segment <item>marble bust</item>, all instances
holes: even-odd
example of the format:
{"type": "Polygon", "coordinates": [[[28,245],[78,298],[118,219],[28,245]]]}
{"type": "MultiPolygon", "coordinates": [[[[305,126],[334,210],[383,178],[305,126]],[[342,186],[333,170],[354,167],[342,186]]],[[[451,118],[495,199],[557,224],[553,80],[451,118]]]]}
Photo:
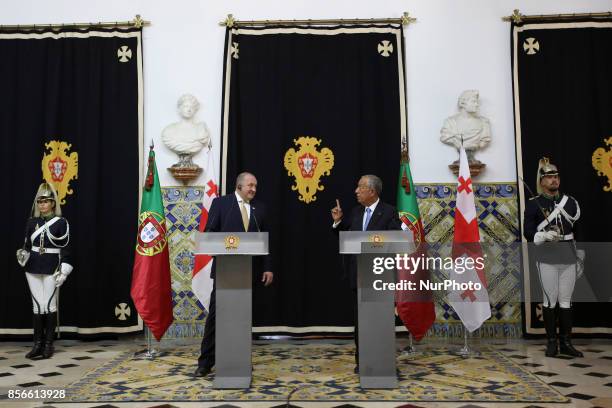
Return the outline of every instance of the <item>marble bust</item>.
{"type": "Polygon", "coordinates": [[[186,167],[190,168],[199,167],[192,162],[192,156],[196,154],[205,147],[210,145],[210,136],[209,131],[205,123],[196,121],[195,117],[200,105],[197,99],[192,94],[185,94],[179,98],[177,104],[178,112],[181,118],[179,122],[173,123],[164,128],[162,132],[162,141],[169,149],[178,154],[180,159],[178,163],[175,164],[171,167],[186,167]]]}
{"type": "Polygon", "coordinates": [[[440,140],[444,143],[452,146],[459,150],[462,143],[466,151],[469,161],[480,163],[474,157],[474,152],[487,146],[491,141],[491,129],[489,120],[478,113],[479,107],[479,92],[476,90],[467,90],[462,92],[458,100],[459,113],[451,116],[446,119],[440,132],[440,140]]]}

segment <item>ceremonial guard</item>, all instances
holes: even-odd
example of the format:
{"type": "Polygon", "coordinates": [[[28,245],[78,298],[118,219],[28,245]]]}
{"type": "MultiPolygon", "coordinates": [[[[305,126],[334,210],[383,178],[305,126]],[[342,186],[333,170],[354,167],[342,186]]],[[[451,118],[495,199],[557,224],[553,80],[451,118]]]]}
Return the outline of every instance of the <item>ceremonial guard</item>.
{"type": "Polygon", "coordinates": [[[69,222],[61,216],[61,210],[55,189],[49,183],[42,183],[39,187],[33,203],[31,217],[27,221],[26,226],[24,248],[17,250],[17,260],[24,269],[31,295],[33,306],[34,347],[25,357],[32,359],[36,357],[49,358],[54,354],[53,344],[57,320],[58,296],[58,288],[62,285],[73,268],[71,264],[69,248],[70,235],[69,222]]]}
{"type": "Polygon", "coordinates": [[[574,235],[575,224],[580,217],[580,208],[577,199],[559,192],[560,180],[558,169],[548,158],[542,158],[539,163],[537,178],[537,188],[538,194],[527,202],[524,214],[524,226],[523,230],[525,238],[536,245],[535,252],[536,265],[543,292],[543,316],[547,339],[546,356],[551,357],[559,353],[576,357],[583,357],[582,353],[574,348],[571,342],[572,318],[571,301],[576,279],[581,268],[582,262],[577,253],[574,235]],[[555,313],[557,302],[559,306],[559,341],[557,345],[557,317],[555,313]]]}

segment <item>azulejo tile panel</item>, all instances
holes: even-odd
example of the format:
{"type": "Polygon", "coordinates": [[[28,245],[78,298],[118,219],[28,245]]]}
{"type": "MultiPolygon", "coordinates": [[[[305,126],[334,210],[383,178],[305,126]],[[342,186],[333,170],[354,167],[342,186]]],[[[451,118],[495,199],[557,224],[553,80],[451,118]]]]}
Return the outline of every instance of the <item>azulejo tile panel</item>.
{"type": "MultiPolygon", "coordinates": [[[[519,222],[516,183],[484,183],[474,184],[474,188],[481,240],[486,243],[499,243],[487,255],[496,261],[490,263],[497,269],[487,271],[492,311],[492,317],[483,326],[476,335],[487,337],[519,337],[521,333],[520,288],[520,271],[516,268],[518,255],[512,247],[502,246],[519,240],[519,222]]],[[[195,233],[199,225],[204,187],[162,187],[169,236],[174,312],[175,321],[167,333],[167,337],[197,337],[203,334],[206,312],[191,290],[195,233]]],[[[456,184],[416,184],[420,210],[427,236],[427,240],[434,248],[440,244],[452,242],[454,227],[454,215],[456,199],[456,184]]],[[[429,334],[439,336],[463,336],[462,325],[452,308],[440,298],[436,298],[437,320],[429,334]]]]}
{"type": "Polygon", "coordinates": [[[202,197],[204,193],[204,187],[168,187],[162,189],[168,233],[169,250],[172,282],[172,291],[174,311],[174,322],[167,332],[165,337],[194,337],[203,335],[206,311],[191,290],[191,280],[194,263],[194,251],[195,233],[198,229],[202,208],[202,197]]]}
{"type": "MultiPolygon", "coordinates": [[[[521,332],[520,287],[520,272],[518,268],[516,246],[503,245],[518,241],[520,237],[516,183],[488,183],[474,185],[476,207],[481,239],[483,243],[496,245],[485,245],[485,250],[489,260],[487,274],[492,316],[476,334],[485,337],[519,337],[521,332]]],[[[416,184],[417,195],[428,242],[435,248],[444,243],[452,242],[454,230],[454,220],[456,200],[456,184],[416,184]]],[[[462,326],[455,311],[439,297],[436,301],[436,311],[437,319],[429,334],[441,336],[463,336],[462,326]]]]}

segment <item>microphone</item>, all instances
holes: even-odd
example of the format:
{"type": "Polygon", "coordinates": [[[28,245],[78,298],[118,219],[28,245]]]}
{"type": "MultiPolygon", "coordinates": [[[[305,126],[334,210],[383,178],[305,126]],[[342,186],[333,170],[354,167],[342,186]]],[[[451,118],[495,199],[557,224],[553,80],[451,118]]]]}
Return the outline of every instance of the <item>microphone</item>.
{"type": "Polygon", "coordinates": [[[259,232],[261,232],[257,219],[255,213],[255,207],[251,205],[251,213],[253,216],[254,220],[256,224],[257,230],[259,232]]]}

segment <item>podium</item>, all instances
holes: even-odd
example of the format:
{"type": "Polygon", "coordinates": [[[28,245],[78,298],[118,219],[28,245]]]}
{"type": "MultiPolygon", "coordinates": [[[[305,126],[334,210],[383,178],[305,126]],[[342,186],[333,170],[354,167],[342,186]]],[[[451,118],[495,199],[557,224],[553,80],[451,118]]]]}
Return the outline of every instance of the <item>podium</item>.
{"type": "Polygon", "coordinates": [[[195,253],[200,254],[214,255],[216,264],[216,288],[215,373],[213,388],[224,389],[250,388],[252,373],[251,353],[252,349],[252,256],[268,255],[268,232],[206,232],[198,236],[195,253]]]}
{"type": "Polygon", "coordinates": [[[375,280],[383,283],[395,283],[395,270],[386,270],[381,274],[373,274],[373,258],[378,257],[395,257],[395,254],[411,253],[415,251],[411,233],[404,231],[340,231],[339,253],[355,255],[357,259],[357,265],[359,360],[359,373],[361,388],[389,389],[398,387],[396,367],[395,320],[394,306],[395,292],[388,290],[374,290],[375,280]]]}

